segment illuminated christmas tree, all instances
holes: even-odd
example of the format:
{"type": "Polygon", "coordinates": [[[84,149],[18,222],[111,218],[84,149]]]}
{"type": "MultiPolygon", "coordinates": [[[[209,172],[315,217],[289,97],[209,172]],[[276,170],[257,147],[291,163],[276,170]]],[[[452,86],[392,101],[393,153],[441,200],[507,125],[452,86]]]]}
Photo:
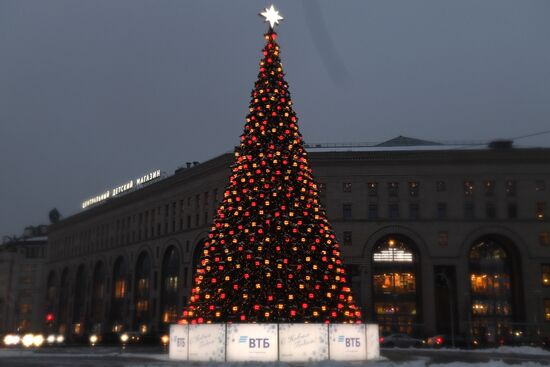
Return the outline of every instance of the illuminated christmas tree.
{"type": "Polygon", "coordinates": [[[189,303],[183,314],[182,323],[249,322],[360,322],[361,315],[353,300],[348,278],[345,273],[338,242],[319,201],[318,186],[313,178],[282,68],[274,25],[282,19],[272,5],[262,13],[271,26],[265,37],[265,44],[257,81],[254,88],[240,145],[236,150],[229,183],[225,191],[194,277],[194,285],[189,303]]]}

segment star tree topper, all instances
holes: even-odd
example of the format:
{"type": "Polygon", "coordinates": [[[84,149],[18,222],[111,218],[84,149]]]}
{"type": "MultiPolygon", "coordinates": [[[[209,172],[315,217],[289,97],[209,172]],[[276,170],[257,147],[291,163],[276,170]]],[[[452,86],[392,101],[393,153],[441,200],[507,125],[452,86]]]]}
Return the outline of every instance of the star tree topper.
{"type": "Polygon", "coordinates": [[[284,19],[274,7],[272,4],[269,8],[265,8],[264,11],[259,14],[259,15],[264,17],[266,23],[267,21],[270,25],[270,29],[274,29],[275,25],[278,25],[280,21],[284,19]]]}

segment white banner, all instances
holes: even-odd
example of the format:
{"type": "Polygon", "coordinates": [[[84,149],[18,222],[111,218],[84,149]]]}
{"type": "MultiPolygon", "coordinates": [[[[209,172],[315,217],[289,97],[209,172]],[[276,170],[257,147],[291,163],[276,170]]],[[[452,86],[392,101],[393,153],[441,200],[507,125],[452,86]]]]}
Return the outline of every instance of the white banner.
{"type": "Polygon", "coordinates": [[[367,359],[366,336],[366,331],[365,324],[330,324],[329,326],[330,360],[347,361],[358,361],[367,359]]]}
{"type": "Polygon", "coordinates": [[[179,360],[188,360],[188,325],[171,324],[170,327],[169,357],[170,359],[179,360]]]}
{"type": "Polygon", "coordinates": [[[380,351],[379,330],[379,326],[376,324],[366,324],[366,332],[367,354],[367,359],[371,360],[380,358],[380,351]]]}
{"type": "Polygon", "coordinates": [[[227,362],[254,361],[278,361],[278,324],[227,324],[227,362]]]}
{"type": "Polygon", "coordinates": [[[328,359],[328,326],[325,324],[279,324],[279,360],[286,362],[295,362],[320,361],[328,359]]]}
{"type": "Polygon", "coordinates": [[[221,362],[225,361],[225,344],[226,336],[225,331],[226,327],[225,324],[191,324],[189,327],[189,361],[216,361],[221,362]]]}

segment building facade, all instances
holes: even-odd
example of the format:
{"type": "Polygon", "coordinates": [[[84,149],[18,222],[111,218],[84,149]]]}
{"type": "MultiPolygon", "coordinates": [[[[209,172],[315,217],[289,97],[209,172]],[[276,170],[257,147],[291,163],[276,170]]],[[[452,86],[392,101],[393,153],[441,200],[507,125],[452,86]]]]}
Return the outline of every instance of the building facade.
{"type": "MultiPolygon", "coordinates": [[[[379,322],[382,332],[402,332],[419,335],[456,332],[481,342],[501,342],[514,338],[550,335],[550,225],[548,204],[550,197],[550,149],[537,148],[519,149],[506,146],[470,148],[429,145],[397,147],[392,142],[375,147],[363,148],[311,147],[309,156],[329,218],[340,241],[345,264],[352,279],[352,289],[368,321],[379,322]]],[[[177,320],[190,293],[195,266],[202,252],[202,245],[229,177],[233,156],[226,154],[181,171],[147,186],[97,205],[65,219],[50,228],[49,251],[44,279],[44,328],[72,337],[125,330],[156,334],[166,333],[169,325],[177,320]]]]}
{"type": "Polygon", "coordinates": [[[47,246],[47,237],[43,236],[31,237],[8,240],[0,245],[0,335],[14,332],[23,333],[43,330],[43,295],[42,282],[47,246]]]}

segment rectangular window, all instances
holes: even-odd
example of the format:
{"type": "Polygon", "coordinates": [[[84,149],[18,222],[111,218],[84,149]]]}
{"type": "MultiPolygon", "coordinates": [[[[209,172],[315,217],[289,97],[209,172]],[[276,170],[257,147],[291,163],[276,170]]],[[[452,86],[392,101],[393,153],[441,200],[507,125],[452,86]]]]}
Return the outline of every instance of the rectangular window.
{"type": "Polygon", "coordinates": [[[419,183],[415,181],[408,183],[409,191],[409,196],[412,197],[418,197],[419,195],[419,183]]]}
{"type": "Polygon", "coordinates": [[[348,231],[344,231],[346,232],[343,232],[343,244],[348,246],[352,245],[352,232],[348,231]]]}
{"type": "Polygon", "coordinates": [[[515,197],[517,193],[517,182],[514,180],[510,180],[506,181],[506,195],[510,197],[515,197]]]}
{"type": "Polygon", "coordinates": [[[517,205],[516,203],[508,203],[507,209],[508,219],[517,219],[518,212],[517,205]]]}
{"type": "Polygon", "coordinates": [[[487,203],[486,204],[486,217],[489,219],[495,219],[496,217],[496,207],[495,203],[489,202],[487,203]]]}
{"type": "Polygon", "coordinates": [[[543,202],[537,202],[536,207],[536,219],[541,220],[543,220],[545,217],[545,203],[543,202]]]}
{"type": "Polygon", "coordinates": [[[446,190],[446,182],[444,181],[436,181],[436,191],[439,192],[445,192],[446,190]]]}
{"type": "Polygon", "coordinates": [[[376,204],[369,204],[368,209],[368,219],[373,220],[379,219],[378,218],[378,205],[376,204]]]}
{"type": "Polygon", "coordinates": [[[208,205],[209,197],[209,192],[204,192],[203,197],[204,195],[204,204],[205,206],[208,205]]]}
{"type": "Polygon", "coordinates": [[[438,204],[437,202],[437,218],[439,219],[443,219],[447,217],[447,204],[443,202],[439,202],[438,204]]]}
{"type": "Polygon", "coordinates": [[[378,183],[376,182],[369,182],[367,183],[368,195],[370,197],[374,197],[378,196],[378,183]]]}
{"type": "Polygon", "coordinates": [[[448,246],[448,231],[439,231],[438,236],[438,242],[440,246],[448,246]]]}
{"type": "Polygon", "coordinates": [[[543,180],[536,180],[535,183],[535,190],[538,192],[544,192],[545,190],[545,181],[543,180]]]}
{"type": "Polygon", "coordinates": [[[475,217],[475,210],[474,203],[469,201],[465,203],[464,208],[464,217],[467,219],[474,219],[475,217]]]}
{"type": "Polygon", "coordinates": [[[472,196],[474,192],[474,182],[469,180],[468,180],[464,182],[464,192],[465,196],[472,196]]]}
{"type": "Polygon", "coordinates": [[[351,192],[352,190],[352,183],[348,182],[344,182],[343,185],[343,192],[351,192]]]}
{"type": "Polygon", "coordinates": [[[494,196],[495,190],[495,181],[491,180],[487,180],[489,181],[485,181],[484,185],[485,191],[485,196],[494,196]]]}
{"type": "Polygon", "coordinates": [[[419,219],[420,215],[419,214],[419,205],[416,203],[411,203],[409,206],[409,215],[410,219],[415,220],[419,219]]]}
{"type": "Polygon", "coordinates": [[[343,205],[343,218],[344,220],[348,220],[352,219],[352,204],[348,203],[344,204],[343,205]]]}
{"type": "Polygon", "coordinates": [[[391,203],[393,204],[389,204],[389,218],[392,219],[398,219],[399,217],[399,205],[395,203],[391,203]]]}
{"type": "Polygon", "coordinates": [[[541,278],[542,286],[546,287],[550,287],[550,264],[543,264],[541,267],[541,278]]]}
{"type": "Polygon", "coordinates": [[[545,299],[544,302],[544,317],[545,321],[550,321],[550,299],[545,299]]]}
{"type": "Polygon", "coordinates": [[[218,189],[213,189],[213,200],[215,204],[218,200],[218,189]]]}
{"type": "Polygon", "coordinates": [[[398,197],[399,192],[398,187],[399,187],[397,182],[388,182],[388,195],[391,197],[398,197]]]}
{"type": "Polygon", "coordinates": [[[550,233],[548,232],[543,232],[539,233],[539,243],[541,246],[548,247],[550,246],[550,233]]]}

